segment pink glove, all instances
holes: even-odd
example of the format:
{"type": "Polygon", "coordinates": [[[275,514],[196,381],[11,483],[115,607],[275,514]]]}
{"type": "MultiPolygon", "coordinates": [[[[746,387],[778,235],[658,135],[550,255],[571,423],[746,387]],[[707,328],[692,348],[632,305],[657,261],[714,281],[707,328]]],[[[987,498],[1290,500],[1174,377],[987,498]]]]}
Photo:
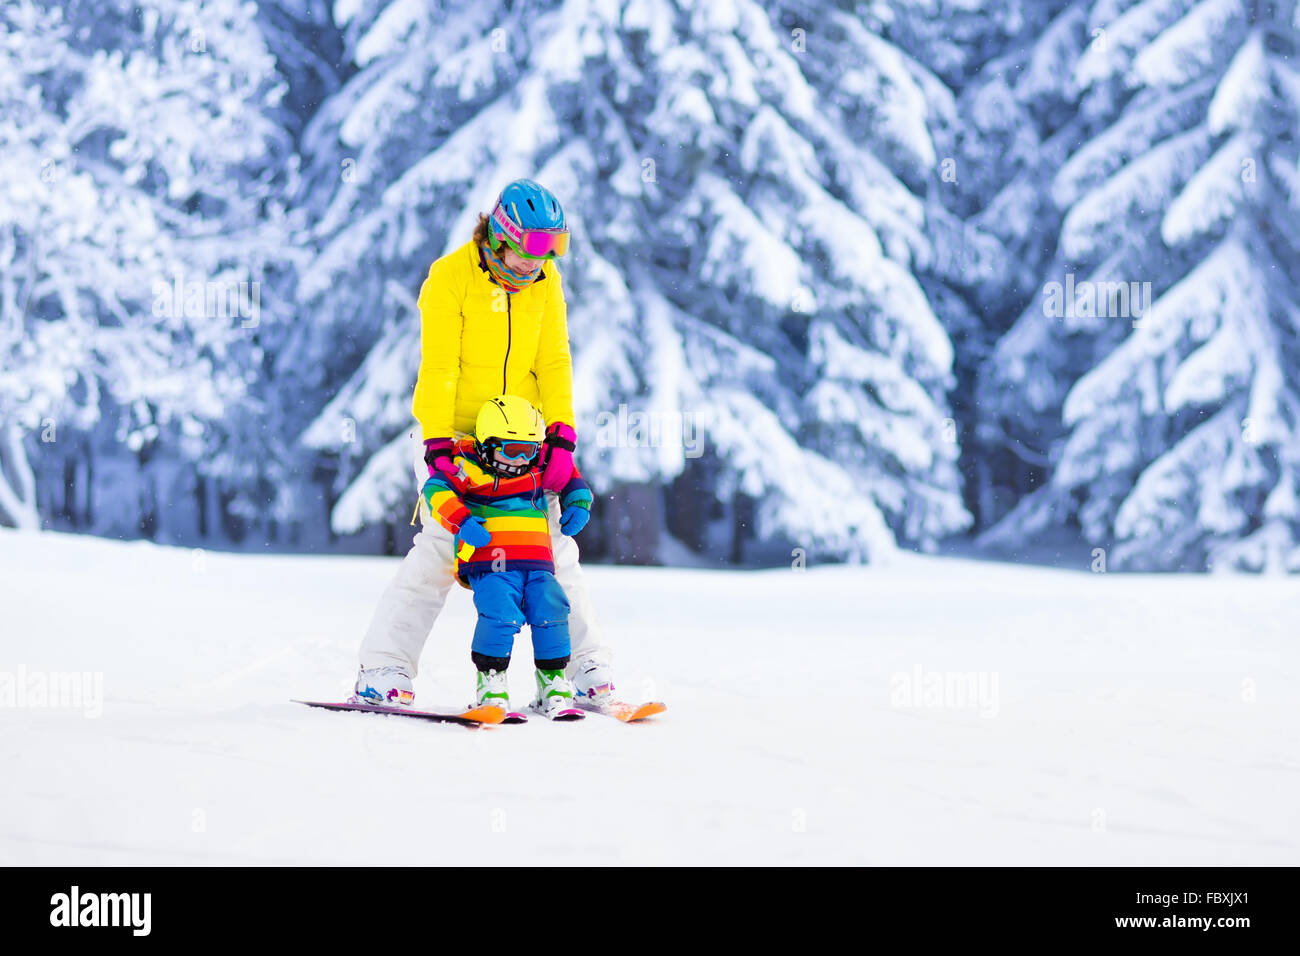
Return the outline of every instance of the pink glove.
{"type": "Polygon", "coordinates": [[[429,469],[430,478],[441,472],[449,477],[456,475],[457,469],[453,461],[455,444],[452,438],[432,438],[424,441],[425,451],[424,460],[429,469]]]}
{"type": "Polygon", "coordinates": [[[568,484],[574,473],[573,452],[576,447],[576,433],[572,427],[561,422],[555,422],[547,428],[544,446],[542,463],[543,471],[541,485],[543,489],[559,493],[568,484]]]}

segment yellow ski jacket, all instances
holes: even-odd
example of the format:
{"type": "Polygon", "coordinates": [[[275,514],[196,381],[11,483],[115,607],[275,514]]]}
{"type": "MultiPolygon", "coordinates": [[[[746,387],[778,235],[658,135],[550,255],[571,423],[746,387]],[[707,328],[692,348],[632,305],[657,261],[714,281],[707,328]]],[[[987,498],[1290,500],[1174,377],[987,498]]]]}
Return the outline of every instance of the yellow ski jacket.
{"type": "Polygon", "coordinates": [[[572,394],[572,364],[567,331],[567,310],[557,262],[547,261],[531,285],[512,296],[491,281],[473,240],[434,262],[420,291],[422,356],[411,409],[426,439],[472,432],[477,414],[484,402],[501,393],[524,397],[540,410],[548,426],[558,421],[575,427],[572,394]]]}

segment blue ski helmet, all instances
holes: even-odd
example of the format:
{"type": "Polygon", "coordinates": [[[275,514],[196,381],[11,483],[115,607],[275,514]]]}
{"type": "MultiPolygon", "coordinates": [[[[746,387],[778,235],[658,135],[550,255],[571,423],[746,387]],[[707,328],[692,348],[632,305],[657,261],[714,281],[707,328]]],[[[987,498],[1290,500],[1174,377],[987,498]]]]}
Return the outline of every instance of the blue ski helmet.
{"type": "Polygon", "coordinates": [[[567,251],[567,229],[563,210],[557,198],[550,191],[531,179],[518,179],[508,184],[500,194],[489,218],[489,235],[494,246],[504,242],[514,248],[516,252],[529,258],[553,258],[567,251]],[[525,234],[534,230],[547,233],[565,233],[562,242],[549,242],[538,236],[539,245],[535,248],[526,248],[522,243],[525,234]]]}

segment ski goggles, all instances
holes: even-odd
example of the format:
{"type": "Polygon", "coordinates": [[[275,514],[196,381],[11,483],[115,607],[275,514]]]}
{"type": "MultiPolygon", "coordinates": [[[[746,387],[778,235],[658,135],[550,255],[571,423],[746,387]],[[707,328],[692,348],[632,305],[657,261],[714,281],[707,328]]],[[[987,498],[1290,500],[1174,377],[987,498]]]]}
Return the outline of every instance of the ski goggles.
{"type": "Polygon", "coordinates": [[[503,457],[511,461],[523,461],[530,460],[538,454],[539,443],[528,441],[502,441],[504,442],[493,443],[491,447],[503,457]]]}
{"type": "Polygon", "coordinates": [[[502,205],[498,202],[492,213],[492,221],[512,249],[520,256],[531,259],[552,259],[564,256],[569,248],[569,231],[565,229],[522,229],[511,220],[502,205]]]}

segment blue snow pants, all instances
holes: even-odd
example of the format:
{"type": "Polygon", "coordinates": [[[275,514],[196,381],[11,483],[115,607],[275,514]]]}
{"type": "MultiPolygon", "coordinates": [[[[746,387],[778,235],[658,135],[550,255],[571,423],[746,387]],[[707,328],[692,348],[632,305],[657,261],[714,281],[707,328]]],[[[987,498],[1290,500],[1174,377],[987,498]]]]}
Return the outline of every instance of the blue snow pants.
{"type": "Polygon", "coordinates": [[[515,636],[526,621],[531,626],[534,660],[566,659],[570,654],[570,639],[568,623],[569,602],[554,574],[548,571],[528,570],[504,570],[473,575],[469,582],[474,594],[474,603],[479,615],[473,637],[472,651],[491,657],[510,657],[515,636]]]}

